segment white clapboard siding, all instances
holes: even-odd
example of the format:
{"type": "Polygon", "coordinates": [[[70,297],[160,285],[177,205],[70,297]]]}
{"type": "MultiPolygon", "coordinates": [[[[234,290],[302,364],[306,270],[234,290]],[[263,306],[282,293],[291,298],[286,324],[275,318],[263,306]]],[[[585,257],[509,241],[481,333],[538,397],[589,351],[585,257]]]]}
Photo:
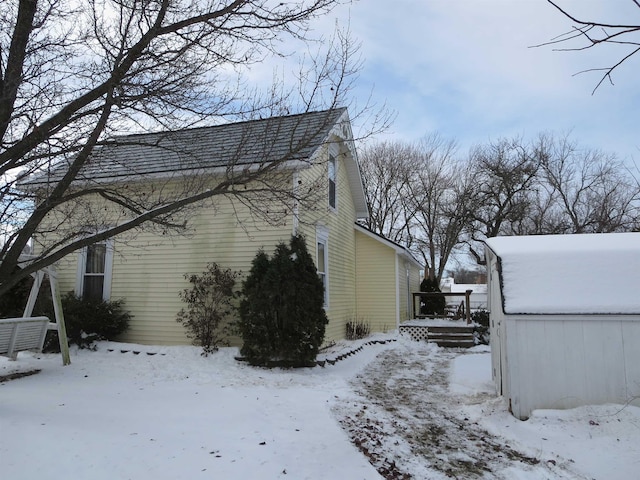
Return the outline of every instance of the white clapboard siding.
{"type": "Polygon", "coordinates": [[[527,418],[534,409],[566,409],[588,404],[619,403],[640,404],[640,383],[640,353],[638,349],[640,337],[640,323],[625,317],[616,318],[597,316],[588,319],[578,316],[566,316],[557,320],[541,317],[505,320],[508,339],[506,343],[507,354],[508,396],[513,414],[519,418],[527,418]]]}

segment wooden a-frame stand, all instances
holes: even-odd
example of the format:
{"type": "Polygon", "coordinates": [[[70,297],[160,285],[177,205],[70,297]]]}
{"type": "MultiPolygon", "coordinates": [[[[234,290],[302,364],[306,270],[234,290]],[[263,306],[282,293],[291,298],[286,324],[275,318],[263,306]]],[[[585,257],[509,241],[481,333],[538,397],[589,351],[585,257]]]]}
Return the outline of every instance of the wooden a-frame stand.
{"type": "Polygon", "coordinates": [[[32,274],[34,280],[24,312],[23,317],[31,317],[45,274],[48,275],[56,322],[55,324],[50,323],[48,329],[51,330],[57,330],[61,354],[62,354],[63,365],[68,365],[71,363],[68,343],[60,293],[59,291],[56,271],[53,266],[49,266],[32,274]]]}

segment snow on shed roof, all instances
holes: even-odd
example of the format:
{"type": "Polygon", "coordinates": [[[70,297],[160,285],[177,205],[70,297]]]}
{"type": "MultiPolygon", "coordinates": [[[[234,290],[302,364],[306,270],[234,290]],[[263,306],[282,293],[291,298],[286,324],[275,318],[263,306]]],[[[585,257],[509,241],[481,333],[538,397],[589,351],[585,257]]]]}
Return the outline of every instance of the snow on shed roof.
{"type": "Polygon", "coordinates": [[[487,247],[499,257],[501,265],[501,283],[505,314],[640,314],[640,233],[609,233],[601,234],[548,235],[535,236],[497,237],[486,240],[487,247]]]}

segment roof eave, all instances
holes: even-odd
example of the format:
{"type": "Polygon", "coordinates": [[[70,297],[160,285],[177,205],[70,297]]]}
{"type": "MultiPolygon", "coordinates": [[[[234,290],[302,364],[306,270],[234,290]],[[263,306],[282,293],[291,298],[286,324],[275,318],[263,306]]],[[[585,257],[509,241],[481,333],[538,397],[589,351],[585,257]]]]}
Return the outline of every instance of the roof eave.
{"type": "Polygon", "coordinates": [[[393,249],[399,255],[407,259],[416,266],[421,269],[424,267],[413,255],[407,248],[392,241],[356,223],[353,227],[358,231],[369,237],[393,249]]]}

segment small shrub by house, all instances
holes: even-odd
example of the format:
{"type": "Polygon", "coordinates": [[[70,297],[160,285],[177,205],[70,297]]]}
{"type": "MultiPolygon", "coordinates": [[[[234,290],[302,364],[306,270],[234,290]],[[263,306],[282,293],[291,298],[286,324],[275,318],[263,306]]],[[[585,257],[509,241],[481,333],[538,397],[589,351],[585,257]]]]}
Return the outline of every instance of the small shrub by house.
{"type": "Polygon", "coordinates": [[[346,340],[356,340],[361,339],[366,337],[370,334],[371,330],[371,326],[369,322],[363,319],[354,319],[347,322],[346,325],[346,340]]]}
{"type": "MultiPolygon", "coordinates": [[[[20,281],[4,295],[0,296],[0,318],[5,318],[22,317],[30,294],[34,279],[30,276],[20,281]]],[[[45,315],[52,319],[54,318],[50,313],[52,303],[49,284],[49,280],[46,275],[42,282],[36,302],[31,316],[38,316],[45,315]]]]}
{"type": "Polygon", "coordinates": [[[235,309],[233,304],[235,283],[239,273],[228,269],[223,269],[216,262],[208,263],[206,270],[200,274],[185,274],[185,278],[190,282],[191,286],[179,293],[180,299],[188,305],[179,311],[176,320],[186,328],[188,337],[192,339],[194,344],[202,347],[204,357],[216,350],[222,344],[226,344],[226,334],[225,329],[235,309]]]}
{"type": "MultiPolygon", "coordinates": [[[[69,292],[61,298],[67,335],[70,343],[76,344],[83,348],[91,348],[94,341],[103,340],[112,340],[127,330],[132,316],[124,307],[124,300],[108,301],[100,299],[83,298],[76,296],[74,292],[69,292]]],[[[46,347],[55,350],[57,345],[57,332],[49,332],[48,337],[45,343],[46,347]]],[[[49,318],[54,318],[53,310],[48,313],[49,318]]]]}
{"type": "MultiPolygon", "coordinates": [[[[91,347],[94,341],[101,340],[111,340],[127,330],[132,316],[124,307],[124,300],[106,301],[99,299],[87,299],[76,296],[74,292],[69,292],[61,298],[68,341],[83,348],[91,347]]],[[[15,286],[10,292],[0,298],[0,318],[15,317],[22,317],[33,282],[33,278],[29,277],[15,286]]],[[[47,278],[44,278],[32,315],[37,316],[43,315],[53,320],[55,315],[47,278]]],[[[57,331],[51,330],[47,334],[43,349],[45,351],[59,351],[57,331]]]]}

